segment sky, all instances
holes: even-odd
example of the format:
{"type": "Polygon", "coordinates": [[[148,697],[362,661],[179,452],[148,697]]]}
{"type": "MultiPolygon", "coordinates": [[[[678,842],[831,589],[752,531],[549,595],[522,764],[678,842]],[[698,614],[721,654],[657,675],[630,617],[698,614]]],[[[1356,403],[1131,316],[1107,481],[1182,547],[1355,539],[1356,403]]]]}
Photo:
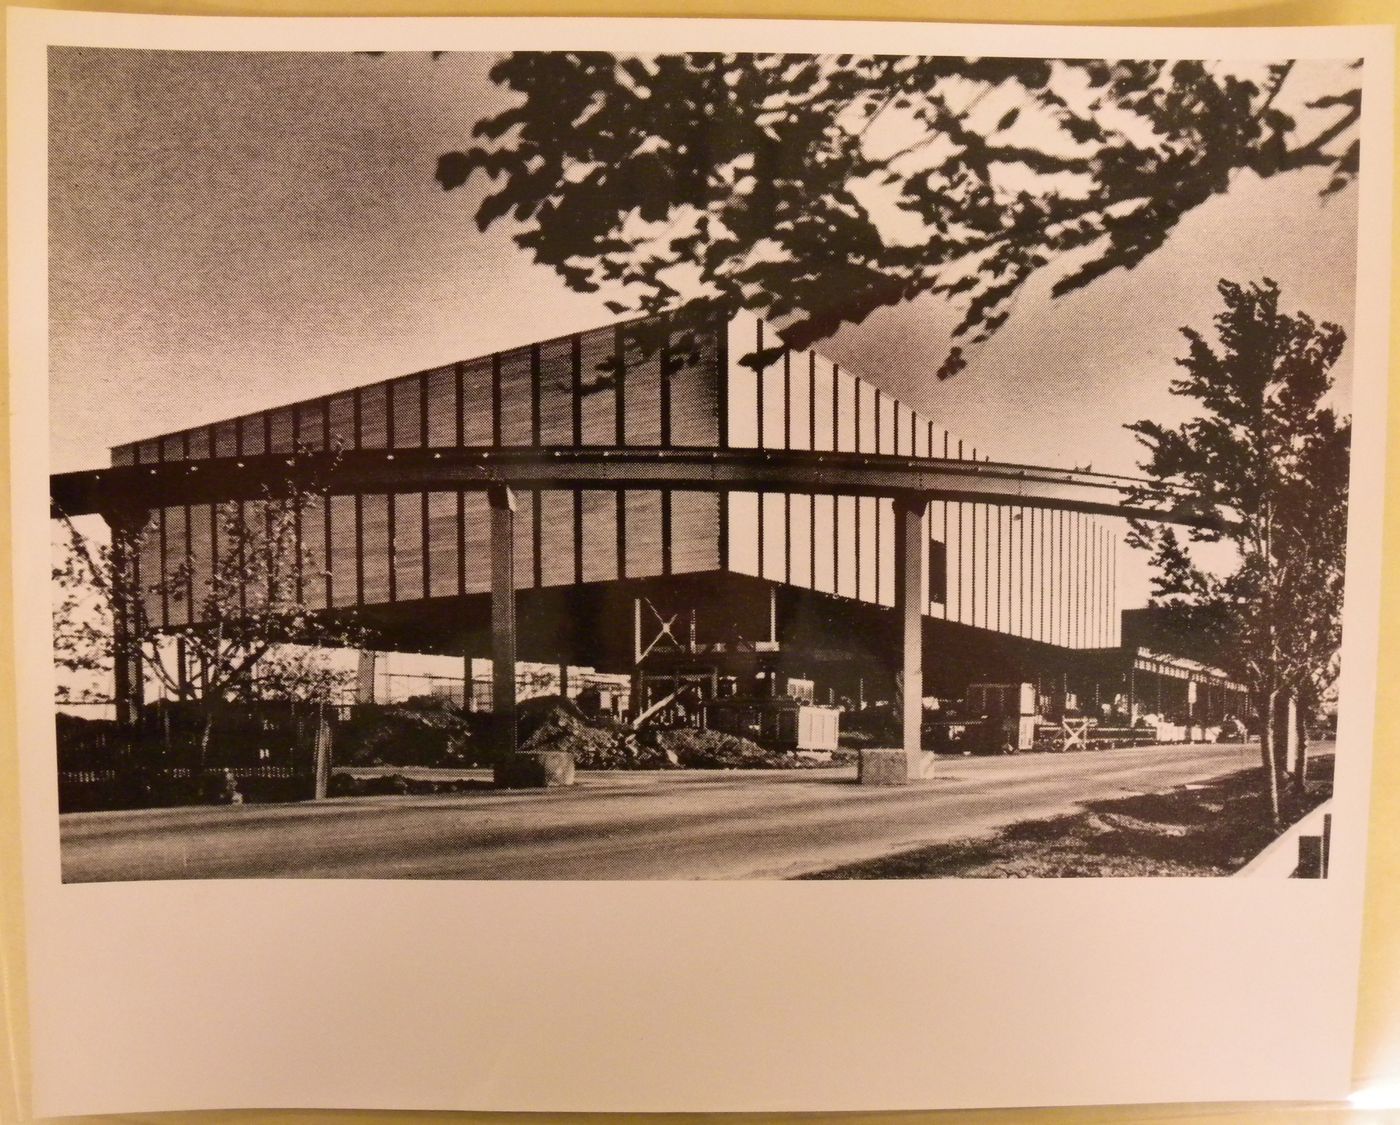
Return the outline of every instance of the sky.
{"type": "MultiPolygon", "coordinates": [[[[437,155],[469,144],[472,122],[510,103],[487,78],[490,56],[194,53],[55,48],[50,54],[50,371],[53,472],[105,465],[112,445],[609,322],[601,297],[570,293],[552,272],[531,263],[499,226],[481,234],[473,219],[483,182],[445,193],[432,178],[437,155]]],[[[1352,327],[1356,232],[1355,187],[1320,202],[1318,174],[1297,173],[1264,181],[1242,173],[1228,192],[1190,213],[1161,249],[1132,271],[1119,271],[1051,302],[1048,277],[1029,284],[1004,330],[971,353],[968,367],[951,380],[935,379],[957,311],[931,298],[884,310],[818,346],[820,350],[999,459],[1131,472],[1139,455],[1125,424],[1145,416],[1172,423],[1187,405],[1167,393],[1184,324],[1207,328],[1218,307],[1217,280],[1276,279],[1286,308],[1352,327]]],[[[1146,593],[1146,571],[1130,562],[1121,568],[1123,605],[1139,604],[1146,593]]],[[[1337,366],[1339,406],[1346,407],[1351,347],[1337,366]]]]}

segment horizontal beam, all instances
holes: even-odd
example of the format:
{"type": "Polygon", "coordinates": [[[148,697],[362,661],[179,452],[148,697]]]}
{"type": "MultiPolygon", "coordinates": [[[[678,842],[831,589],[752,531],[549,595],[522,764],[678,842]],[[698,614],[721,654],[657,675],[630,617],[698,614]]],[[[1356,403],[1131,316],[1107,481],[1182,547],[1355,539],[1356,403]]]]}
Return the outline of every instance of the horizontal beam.
{"type": "Polygon", "coordinates": [[[180,461],[57,474],[51,478],[51,511],[76,515],[260,497],[283,487],[291,474],[319,478],[331,494],[479,490],[501,487],[556,489],[664,489],[822,494],[883,497],[916,496],[929,500],[1047,508],[1212,528],[1226,527],[1229,516],[1207,506],[1189,492],[1126,476],[984,461],[798,450],[636,448],[608,447],[480,448],[442,448],[298,453],[180,461]]]}

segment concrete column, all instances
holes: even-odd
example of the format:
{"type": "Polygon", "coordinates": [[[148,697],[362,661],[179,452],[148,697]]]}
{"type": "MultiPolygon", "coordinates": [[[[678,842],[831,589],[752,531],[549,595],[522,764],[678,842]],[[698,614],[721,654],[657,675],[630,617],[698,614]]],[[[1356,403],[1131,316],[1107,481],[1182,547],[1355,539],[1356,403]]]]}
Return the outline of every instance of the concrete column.
{"type": "MultiPolygon", "coordinates": [[[[113,695],[116,722],[121,726],[130,727],[135,721],[140,707],[133,702],[133,673],[130,649],[130,636],[125,614],[118,604],[113,615],[113,695]]],[[[136,661],[135,680],[139,683],[142,674],[138,657],[136,661]]]]}
{"type": "Polygon", "coordinates": [[[519,752],[518,744],[516,684],[516,631],[514,565],[514,529],[515,504],[511,490],[502,484],[489,490],[491,513],[491,615],[492,705],[498,752],[493,781],[496,786],[506,788],[530,788],[572,785],[574,780],[574,760],[571,753],[560,751],[519,752]]]}
{"type": "Polygon", "coordinates": [[[127,728],[139,722],[144,704],[144,668],[139,645],[133,637],[141,594],[136,581],[137,547],[138,538],[148,519],[148,514],[143,508],[102,513],[111,531],[112,568],[116,586],[113,608],[113,695],[116,721],[127,728]]]}
{"type": "Polygon", "coordinates": [[[372,704],[376,702],[377,654],[371,650],[362,650],[358,653],[356,679],[356,704],[372,704]]]}
{"type": "Polygon", "coordinates": [[[492,705],[500,751],[509,755],[516,750],[517,721],[516,708],[516,651],[514,561],[513,557],[515,504],[513,493],[508,487],[499,486],[489,491],[491,515],[491,584],[492,705]]]}
{"type": "Polygon", "coordinates": [[[315,738],[315,766],[314,799],[320,800],[327,799],[331,770],[332,734],[330,724],[323,713],[318,716],[315,738]]]}
{"type": "Polygon", "coordinates": [[[924,524],[928,501],[921,497],[916,499],[897,499],[894,505],[896,525],[896,611],[901,622],[902,638],[902,743],[911,779],[923,776],[925,756],[921,746],[923,679],[923,613],[927,596],[927,583],[924,569],[923,546],[927,534],[924,524]]]}
{"type": "Polygon", "coordinates": [[[900,624],[902,657],[900,677],[901,723],[901,750],[864,750],[860,757],[859,779],[862,784],[899,784],[926,776],[931,756],[924,753],[921,742],[923,681],[923,617],[927,594],[923,549],[927,500],[922,497],[898,497],[894,503],[895,522],[895,611],[900,624]]]}
{"type": "Polygon", "coordinates": [[[175,637],[176,659],[177,698],[182,703],[190,697],[190,682],[186,639],[184,635],[179,634],[175,637]]]}

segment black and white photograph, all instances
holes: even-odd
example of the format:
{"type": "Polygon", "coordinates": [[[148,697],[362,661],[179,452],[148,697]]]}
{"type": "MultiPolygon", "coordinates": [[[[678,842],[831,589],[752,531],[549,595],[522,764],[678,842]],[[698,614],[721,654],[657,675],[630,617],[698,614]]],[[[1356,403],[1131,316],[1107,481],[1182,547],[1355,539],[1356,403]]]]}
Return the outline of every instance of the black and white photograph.
{"type": "Polygon", "coordinates": [[[1327,874],[1347,528],[1361,72],[1357,60],[1086,59],[710,53],[456,52],[233,53],[57,48],[49,51],[50,436],[57,776],[65,882],[264,877],[478,879],[877,879],[1327,874]]]}
{"type": "Polygon", "coordinates": [[[1118,27],[687,19],[301,19],[11,12],[7,42],[16,763],[34,1107],[42,1115],[243,1107],[579,1112],[839,1111],[1338,1098],[1351,1091],[1361,937],[1379,712],[1393,105],[1390,29],[1118,27]]]}

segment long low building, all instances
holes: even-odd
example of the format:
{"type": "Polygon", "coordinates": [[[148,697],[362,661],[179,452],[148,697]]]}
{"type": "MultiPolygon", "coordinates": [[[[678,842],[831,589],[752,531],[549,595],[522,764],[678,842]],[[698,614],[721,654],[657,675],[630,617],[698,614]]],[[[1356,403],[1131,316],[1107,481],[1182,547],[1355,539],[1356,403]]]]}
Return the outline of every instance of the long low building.
{"type": "MultiPolygon", "coordinates": [[[[139,465],[324,449],[615,447],[786,449],[978,459],[982,452],[816,352],[787,350],[762,322],[743,314],[726,321],[671,329],[662,317],[567,336],[117,447],[112,465],[139,465]]],[[[894,520],[891,499],[821,494],[576,489],[526,491],[518,497],[516,583],[522,590],[726,570],[876,605],[894,605],[894,520]]],[[[927,521],[928,617],[1068,647],[1102,647],[1116,642],[1115,567],[1117,540],[1104,520],[1078,513],[971,503],[935,503],[927,521]]],[[[488,505],[482,492],[332,495],[321,520],[303,528],[305,547],[324,566],[304,576],[307,600],[327,607],[400,605],[487,592],[488,505]]],[[[208,575],[217,548],[213,505],[181,505],[154,509],[140,564],[154,574],[189,560],[197,584],[208,575]]],[[[151,619],[165,625],[185,625],[188,603],[149,605],[151,619]]]]}
{"type": "MultiPolygon", "coordinates": [[[[934,500],[902,525],[896,496],[825,492],[819,467],[807,488],[609,488],[607,475],[585,487],[513,487],[513,569],[520,658],[629,672],[638,665],[655,621],[680,620],[687,636],[665,644],[768,646],[790,673],[846,697],[891,695],[898,674],[909,675],[909,623],[896,614],[904,558],[923,578],[916,593],[925,694],[960,695],[971,681],[1033,679],[1062,668],[1072,653],[1111,650],[1119,643],[1116,571],[1119,539],[1109,518],[1048,503],[934,500]]],[[[116,447],[111,465],[163,471],[336,450],[404,458],[516,451],[803,451],[866,460],[941,458],[975,469],[988,455],[814,350],[789,350],[769,325],[747,314],[724,317],[692,308],[526,345],[116,447]]],[[[300,525],[302,597],[319,614],[355,617],[381,648],[479,657],[491,654],[491,514],[487,494],[476,488],[409,489],[335,488],[300,525]]],[[[191,591],[207,585],[222,549],[220,514],[257,507],[258,500],[213,498],[151,507],[136,566],[144,576],[185,573],[191,591]]],[[[146,615],[157,629],[181,629],[198,616],[199,597],[170,597],[167,583],[146,582],[146,615]]]]}

